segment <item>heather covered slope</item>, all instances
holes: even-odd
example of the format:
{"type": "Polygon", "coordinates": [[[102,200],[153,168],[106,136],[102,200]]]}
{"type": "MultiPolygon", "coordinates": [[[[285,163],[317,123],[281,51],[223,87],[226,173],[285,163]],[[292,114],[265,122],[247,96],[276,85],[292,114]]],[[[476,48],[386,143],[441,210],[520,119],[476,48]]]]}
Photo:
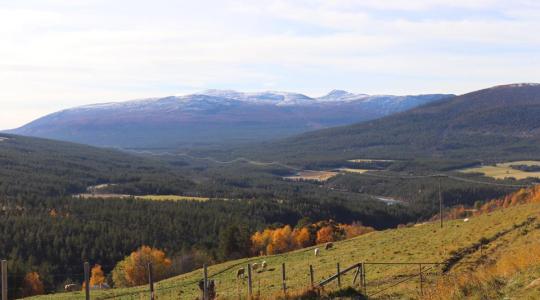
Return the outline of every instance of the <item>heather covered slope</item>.
{"type": "Polygon", "coordinates": [[[306,162],[366,158],[381,158],[392,159],[426,157],[464,158],[485,160],[489,159],[540,158],[540,84],[516,84],[495,87],[428,104],[408,111],[371,121],[343,127],[338,127],[311,132],[277,142],[269,143],[247,150],[239,149],[234,155],[246,155],[270,160],[279,159],[291,162],[306,162]]]}

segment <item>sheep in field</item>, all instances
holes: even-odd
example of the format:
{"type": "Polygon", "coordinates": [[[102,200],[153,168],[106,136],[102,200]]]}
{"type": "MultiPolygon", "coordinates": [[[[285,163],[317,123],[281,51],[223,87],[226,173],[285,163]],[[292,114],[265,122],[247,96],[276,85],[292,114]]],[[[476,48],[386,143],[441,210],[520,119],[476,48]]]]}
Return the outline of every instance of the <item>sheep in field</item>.
{"type": "Polygon", "coordinates": [[[315,248],[314,251],[315,256],[319,256],[319,250],[320,252],[319,248],[315,248]]]}
{"type": "Polygon", "coordinates": [[[334,245],[332,244],[334,243],[328,242],[330,243],[326,243],[325,247],[325,251],[326,250],[332,249],[334,245]]]}
{"type": "Polygon", "coordinates": [[[261,264],[261,267],[263,271],[266,270],[267,266],[267,262],[265,261],[264,260],[261,264]]]}
{"type": "Polygon", "coordinates": [[[238,268],[237,274],[237,278],[244,278],[244,268],[240,268],[239,270],[238,268]]]}
{"type": "Polygon", "coordinates": [[[64,290],[68,292],[80,291],[81,290],[81,286],[77,284],[67,284],[66,286],[65,284],[64,290]]]}

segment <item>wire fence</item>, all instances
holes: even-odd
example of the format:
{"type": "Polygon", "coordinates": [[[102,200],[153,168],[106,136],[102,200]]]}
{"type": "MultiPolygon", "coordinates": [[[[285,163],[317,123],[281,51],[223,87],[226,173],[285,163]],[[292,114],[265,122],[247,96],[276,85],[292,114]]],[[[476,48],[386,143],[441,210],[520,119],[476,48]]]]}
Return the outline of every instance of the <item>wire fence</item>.
{"type": "MultiPolygon", "coordinates": [[[[288,274],[286,263],[252,269],[259,258],[255,258],[248,263],[233,264],[221,269],[215,269],[207,275],[206,280],[203,272],[199,275],[193,273],[185,280],[174,282],[166,280],[154,285],[152,277],[147,285],[129,289],[103,289],[99,287],[91,287],[87,290],[82,288],[82,283],[88,283],[88,267],[85,274],[72,273],[66,281],[66,274],[47,274],[55,278],[64,280],[64,286],[58,286],[59,293],[46,296],[44,299],[149,299],[153,300],[184,299],[246,299],[254,298],[261,299],[270,299],[278,296],[309,289],[328,291],[351,287],[361,292],[368,297],[400,294],[414,297],[421,296],[437,279],[446,274],[444,270],[445,262],[360,262],[345,266],[330,261],[314,266],[309,264],[304,270],[294,269],[288,274]],[[211,289],[204,295],[204,281],[211,289]],[[251,276],[246,272],[251,267],[251,276]],[[244,273],[240,274],[242,268],[244,273]]],[[[15,285],[8,286],[2,285],[2,300],[21,298],[22,287],[15,285]]],[[[7,282],[7,277],[13,282],[20,282],[27,275],[6,273],[2,272],[2,283],[7,282]]],[[[463,261],[458,264],[475,264],[476,262],[463,261]]]]}

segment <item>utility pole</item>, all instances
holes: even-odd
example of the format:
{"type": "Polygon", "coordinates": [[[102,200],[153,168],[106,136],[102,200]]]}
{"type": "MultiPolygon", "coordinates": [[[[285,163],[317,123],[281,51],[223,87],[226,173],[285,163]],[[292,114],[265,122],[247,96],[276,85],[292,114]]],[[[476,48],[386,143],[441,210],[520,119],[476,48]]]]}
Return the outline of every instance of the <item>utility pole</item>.
{"type": "Polygon", "coordinates": [[[441,177],[439,177],[438,180],[438,188],[439,198],[440,222],[440,227],[443,228],[443,204],[441,188],[441,177]]]}

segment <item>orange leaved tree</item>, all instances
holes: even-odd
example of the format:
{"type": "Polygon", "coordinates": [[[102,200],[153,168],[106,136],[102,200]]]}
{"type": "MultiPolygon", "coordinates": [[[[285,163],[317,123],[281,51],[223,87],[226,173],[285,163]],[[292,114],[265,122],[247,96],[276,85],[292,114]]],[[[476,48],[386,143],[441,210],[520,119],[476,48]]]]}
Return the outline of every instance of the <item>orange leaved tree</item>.
{"type": "Polygon", "coordinates": [[[332,226],[328,225],[328,226],[323,227],[317,231],[317,235],[316,242],[318,244],[324,243],[331,242],[335,241],[334,234],[334,229],[332,226]]]}
{"type": "Polygon", "coordinates": [[[162,250],[157,249],[147,246],[143,246],[132,253],[122,261],[117,264],[113,271],[113,281],[116,287],[134,286],[141,285],[148,283],[148,271],[147,267],[150,262],[152,264],[153,270],[154,280],[160,280],[166,278],[170,271],[172,262],[165,254],[162,250]]]}
{"type": "Polygon", "coordinates": [[[103,271],[101,265],[97,264],[92,268],[91,272],[90,285],[91,287],[95,286],[99,286],[103,284],[104,284],[106,279],[103,271]]]}
{"type": "Polygon", "coordinates": [[[44,285],[40,278],[39,274],[36,272],[31,272],[26,274],[23,280],[22,296],[25,297],[44,294],[44,285]]]}

